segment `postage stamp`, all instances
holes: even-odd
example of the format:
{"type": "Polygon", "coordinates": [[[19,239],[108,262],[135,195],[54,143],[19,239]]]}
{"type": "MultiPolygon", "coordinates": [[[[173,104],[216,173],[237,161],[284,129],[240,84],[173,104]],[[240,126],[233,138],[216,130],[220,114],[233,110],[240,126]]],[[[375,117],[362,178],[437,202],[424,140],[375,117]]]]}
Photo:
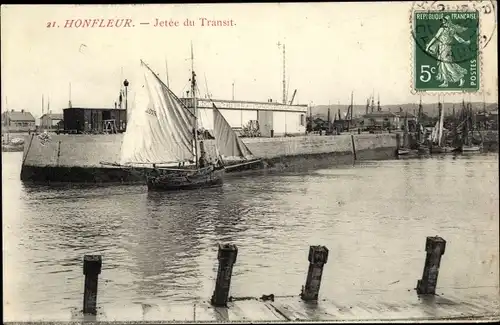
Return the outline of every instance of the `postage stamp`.
{"type": "Polygon", "coordinates": [[[484,51],[494,36],[497,24],[496,1],[467,1],[414,1],[410,12],[411,34],[412,93],[441,93],[477,93],[482,92],[482,81],[484,77],[483,56],[484,51]]]}
{"type": "Polygon", "coordinates": [[[424,91],[435,91],[440,92],[459,91],[474,92],[480,90],[480,74],[479,19],[480,13],[476,11],[423,11],[415,10],[413,14],[414,49],[413,64],[414,90],[418,92],[424,91]]]}

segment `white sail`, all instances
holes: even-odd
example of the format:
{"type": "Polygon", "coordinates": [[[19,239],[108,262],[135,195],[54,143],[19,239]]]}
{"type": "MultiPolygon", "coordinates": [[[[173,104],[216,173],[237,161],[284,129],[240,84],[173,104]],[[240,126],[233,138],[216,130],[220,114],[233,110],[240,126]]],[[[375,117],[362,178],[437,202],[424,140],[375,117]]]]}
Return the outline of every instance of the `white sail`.
{"type": "Polygon", "coordinates": [[[438,135],[439,123],[440,121],[438,117],[438,120],[432,130],[431,137],[432,142],[434,143],[438,143],[438,135]]]}
{"type": "Polygon", "coordinates": [[[438,133],[437,138],[438,136],[438,145],[441,146],[442,144],[443,131],[444,125],[444,111],[442,108],[440,111],[439,124],[438,133]]]}
{"type": "Polygon", "coordinates": [[[123,139],[120,163],[124,165],[136,163],[155,163],[159,164],[174,163],[194,160],[194,117],[180,102],[179,100],[145,64],[141,60],[141,66],[144,76],[143,84],[138,86],[135,98],[135,107],[131,114],[129,123],[123,139]]]}
{"type": "Polygon", "coordinates": [[[214,135],[218,152],[226,159],[247,159],[252,157],[252,153],[236,134],[220,112],[215,105],[213,105],[214,119],[214,135]]]}

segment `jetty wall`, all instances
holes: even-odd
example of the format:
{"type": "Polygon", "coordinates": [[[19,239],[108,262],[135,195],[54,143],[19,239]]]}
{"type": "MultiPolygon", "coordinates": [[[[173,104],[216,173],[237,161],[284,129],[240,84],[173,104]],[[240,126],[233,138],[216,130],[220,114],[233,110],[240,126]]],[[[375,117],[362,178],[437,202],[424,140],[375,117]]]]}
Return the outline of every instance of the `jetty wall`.
{"type": "MultiPolygon", "coordinates": [[[[103,165],[102,162],[111,163],[118,163],[123,138],[123,134],[106,135],[58,135],[52,134],[49,141],[43,141],[37,136],[26,137],[21,174],[21,181],[50,182],[104,183],[109,182],[127,183],[143,182],[143,172],[139,169],[132,170],[109,165],[103,165]]],[[[246,138],[242,139],[257,158],[262,158],[263,163],[253,168],[276,168],[283,169],[320,168],[338,164],[348,164],[356,160],[390,159],[395,157],[397,145],[396,133],[385,133],[383,134],[348,134],[325,136],[313,135],[289,137],[263,138],[246,138]]],[[[498,148],[498,131],[484,131],[483,137],[490,148],[498,148]]],[[[215,157],[215,140],[205,140],[205,148],[209,156],[215,157]]]]}
{"type": "MultiPolygon", "coordinates": [[[[110,165],[109,163],[118,163],[123,138],[123,134],[105,135],[54,135],[50,135],[50,140],[44,141],[37,136],[29,137],[25,144],[21,174],[21,180],[39,182],[112,183],[135,183],[144,181],[143,172],[140,168],[129,169],[110,165]],[[108,163],[104,166],[102,162],[108,163]]],[[[273,168],[284,169],[319,168],[337,164],[352,163],[354,159],[386,159],[394,157],[397,143],[395,134],[344,134],[346,135],[323,136],[316,135],[306,136],[267,138],[244,138],[243,141],[257,158],[262,158],[262,163],[251,168],[273,168]]],[[[205,140],[205,149],[209,156],[215,157],[215,140],[205,140]]]]}
{"type": "MultiPolygon", "coordinates": [[[[102,167],[101,162],[118,162],[123,137],[122,133],[113,135],[52,135],[49,141],[44,143],[37,136],[27,139],[24,151],[24,165],[41,167],[52,166],[79,167],[102,167]]],[[[360,155],[364,150],[389,149],[396,149],[396,134],[357,134],[353,136],[347,135],[323,136],[306,136],[271,138],[244,138],[243,141],[256,156],[265,159],[273,159],[290,156],[302,156],[335,153],[352,153],[353,148],[352,144],[353,138],[356,150],[360,155]]],[[[210,157],[215,155],[215,140],[205,140],[205,148],[210,157]]]]}

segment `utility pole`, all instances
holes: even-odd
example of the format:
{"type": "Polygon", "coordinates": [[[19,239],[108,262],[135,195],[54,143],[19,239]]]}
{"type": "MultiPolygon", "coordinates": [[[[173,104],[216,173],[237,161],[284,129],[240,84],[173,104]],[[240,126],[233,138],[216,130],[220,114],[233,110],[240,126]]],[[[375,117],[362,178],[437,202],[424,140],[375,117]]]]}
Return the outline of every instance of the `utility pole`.
{"type": "Polygon", "coordinates": [[[283,45],[283,81],[282,79],[283,88],[282,93],[283,91],[282,97],[283,95],[282,102],[284,104],[286,104],[286,66],[285,61],[286,63],[285,54],[285,44],[282,44],[279,41],[277,44],[279,48],[282,45],[283,45]]]}

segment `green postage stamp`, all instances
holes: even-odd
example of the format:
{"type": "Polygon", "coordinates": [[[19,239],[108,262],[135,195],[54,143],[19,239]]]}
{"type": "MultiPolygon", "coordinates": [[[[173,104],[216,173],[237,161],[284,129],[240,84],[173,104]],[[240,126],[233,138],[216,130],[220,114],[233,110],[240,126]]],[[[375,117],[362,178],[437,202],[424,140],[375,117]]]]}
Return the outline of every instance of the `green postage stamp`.
{"type": "Polygon", "coordinates": [[[476,92],[480,90],[481,71],[479,26],[480,22],[480,11],[444,11],[416,10],[412,12],[413,30],[413,86],[415,92],[476,92]]]}

